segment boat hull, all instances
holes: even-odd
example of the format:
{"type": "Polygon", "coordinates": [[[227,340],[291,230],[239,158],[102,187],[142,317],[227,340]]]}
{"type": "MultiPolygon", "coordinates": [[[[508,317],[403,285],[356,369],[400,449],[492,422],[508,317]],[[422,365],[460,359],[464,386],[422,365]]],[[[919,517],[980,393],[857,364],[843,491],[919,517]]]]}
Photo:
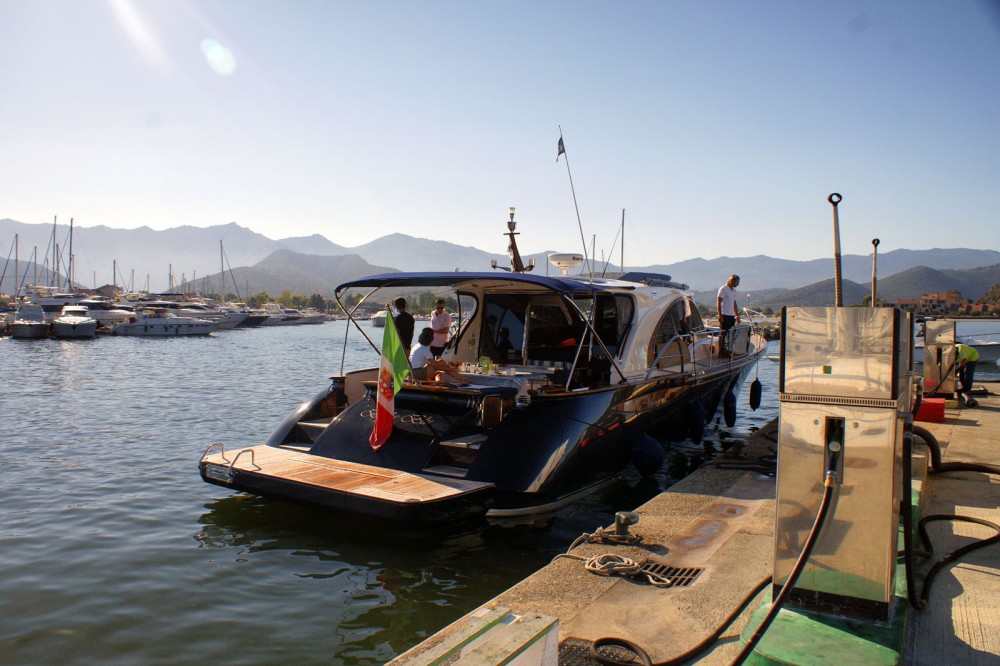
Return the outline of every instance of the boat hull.
{"type": "MultiPolygon", "coordinates": [[[[516,402],[516,389],[492,386],[433,388],[407,385],[397,394],[393,432],[384,446],[375,451],[368,442],[376,410],[373,381],[364,397],[327,420],[318,417],[344,398],[337,387],[320,393],[289,416],[263,446],[253,447],[254,454],[289,451],[310,461],[314,469],[331,465],[343,467],[344,482],[334,487],[313,483],[315,476],[298,477],[279,467],[263,472],[239,464],[230,477],[219,474],[220,459],[204,458],[199,466],[203,480],[233,489],[331,507],[343,511],[404,521],[427,522],[477,516],[520,516],[547,512],[581,495],[616,481],[632,461],[635,442],[649,432],[662,440],[687,438],[697,420],[711,421],[729,391],[737,393],[754,361],[750,357],[698,377],[667,377],[593,390],[539,392],[526,405],[516,402]],[[371,492],[361,489],[373,475],[389,473],[441,482],[473,484],[474,490],[447,498],[371,492]],[[499,404],[499,421],[483,424],[484,413],[499,404]],[[307,443],[302,430],[320,422],[319,434],[307,443]]],[[[395,488],[407,486],[397,479],[395,488]]]]}
{"type": "Polygon", "coordinates": [[[14,321],[10,326],[10,330],[12,338],[19,339],[35,339],[46,338],[52,329],[48,323],[40,322],[36,322],[14,321]]]}
{"type": "Polygon", "coordinates": [[[93,319],[78,322],[66,321],[61,321],[57,318],[53,323],[53,330],[55,337],[69,339],[81,339],[94,338],[97,332],[98,322],[93,319]]]}

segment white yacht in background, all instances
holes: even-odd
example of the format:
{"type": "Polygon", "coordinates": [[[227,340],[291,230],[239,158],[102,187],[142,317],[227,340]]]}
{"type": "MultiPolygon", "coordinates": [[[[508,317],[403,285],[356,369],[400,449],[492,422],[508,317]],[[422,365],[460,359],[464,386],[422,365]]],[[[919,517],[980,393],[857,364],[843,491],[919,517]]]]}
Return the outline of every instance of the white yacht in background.
{"type": "Polygon", "coordinates": [[[263,312],[269,315],[269,319],[262,324],[265,326],[283,326],[297,324],[302,317],[300,311],[283,308],[280,304],[274,303],[265,303],[262,307],[263,312]]]}
{"type": "Polygon", "coordinates": [[[388,310],[380,310],[371,316],[370,319],[372,326],[381,328],[385,326],[388,315],[388,310]]]}
{"type": "Polygon", "coordinates": [[[103,332],[108,331],[116,324],[127,321],[136,314],[134,309],[130,306],[115,302],[105,298],[91,298],[79,301],[78,305],[87,307],[91,317],[98,321],[98,328],[103,332]]]}
{"type": "Polygon", "coordinates": [[[11,337],[21,339],[34,339],[47,337],[51,330],[51,324],[46,319],[45,313],[41,306],[33,303],[21,303],[17,309],[10,327],[11,337]]]}
{"type": "Polygon", "coordinates": [[[91,316],[88,307],[79,305],[67,305],[62,308],[61,314],[52,321],[52,326],[55,337],[60,338],[95,338],[99,324],[96,319],[91,316]]]}
{"type": "Polygon", "coordinates": [[[185,317],[175,315],[163,308],[142,308],[133,314],[129,321],[117,324],[111,330],[112,335],[146,336],[177,336],[208,335],[217,330],[217,324],[208,320],[185,317]]]}

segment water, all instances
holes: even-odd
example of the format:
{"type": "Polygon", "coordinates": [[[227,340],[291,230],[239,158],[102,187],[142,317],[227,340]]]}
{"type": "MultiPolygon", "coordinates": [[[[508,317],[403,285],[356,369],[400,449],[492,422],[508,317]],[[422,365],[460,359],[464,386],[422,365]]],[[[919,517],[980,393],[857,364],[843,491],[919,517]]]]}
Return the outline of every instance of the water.
{"type": "MultiPolygon", "coordinates": [[[[188,339],[101,338],[85,341],[0,339],[6,380],[0,393],[0,653],[4,664],[185,663],[278,663],[377,664],[387,661],[540,568],[581,534],[612,523],[614,510],[635,508],[670,483],[662,473],[652,480],[633,479],[608,497],[580,502],[535,525],[468,525],[416,530],[340,516],[329,511],[235,493],[200,481],[196,461],[210,443],[222,441],[233,447],[258,443],[302,400],[324,388],[327,376],[339,369],[345,322],[316,326],[263,328],[188,339]]],[[[757,368],[764,386],[762,408],[750,414],[743,389],[738,430],[767,422],[777,414],[776,364],[762,359],[757,368]]],[[[361,366],[378,359],[355,332],[349,346],[361,366]]]]}

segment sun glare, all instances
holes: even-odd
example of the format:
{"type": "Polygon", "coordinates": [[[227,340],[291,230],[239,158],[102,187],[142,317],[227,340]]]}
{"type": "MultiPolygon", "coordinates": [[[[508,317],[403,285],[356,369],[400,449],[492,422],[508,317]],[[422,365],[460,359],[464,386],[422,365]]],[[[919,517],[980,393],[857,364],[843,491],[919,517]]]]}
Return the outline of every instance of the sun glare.
{"type": "Polygon", "coordinates": [[[169,68],[169,62],[157,38],[135,6],[133,0],[107,0],[110,8],[129,39],[147,62],[161,71],[166,72],[169,68]]]}
{"type": "Polygon", "coordinates": [[[209,66],[213,71],[221,76],[229,76],[234,73],[237,65],[236,60],[231,51],[214,40],[206,37],[201,44],[201,49],[206,59],[209,66]]]}

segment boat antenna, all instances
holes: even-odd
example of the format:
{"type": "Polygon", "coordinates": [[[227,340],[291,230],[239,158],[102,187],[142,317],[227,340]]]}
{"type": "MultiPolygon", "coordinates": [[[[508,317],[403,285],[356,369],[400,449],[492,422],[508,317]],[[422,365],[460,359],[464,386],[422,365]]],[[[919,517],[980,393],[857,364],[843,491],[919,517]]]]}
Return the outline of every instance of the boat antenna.
{"type": "Polygon", "coordinates": [[[590,264],[590,260],[587,253],[587,246],[582,228],[582,224],[580,216],[572,178],[568,156],[566,152],[561,127],[559,125],[560,135],[557,150],[557,163],[560,156],[566,156],[565,160],[577,219],[583,248],[584,252],[584,256],[587,272],[592,275],[592,270],[590,264]]]}
{"type": "Polygon", "coordinates": [[[497,260],[491,260],[491,268],[505,270],[515,273],[523,273],[532,271],[535,267],[535,263],[534,259],[529,259],[529,263],[525,265],[520,255],[515,236],[519,235],[516,231],[515,211],[514,207],[508,207],[509,220],[507,223],[508,230],[507,235],[509,239],[508,251],[511,261],[511,268],[506,268],[498,265],[497,260]]]}
{"type": "Polygon", "coordinates": [[[625,208],[622,211],[622,223],[610,250],[601,277],[605,277],[610,263],[610,259],[617,244],[620,235],[622,239],[622,246],[621,250],[622,254],[622,265],[620,268],[622,274],[624,274],[624,224],[625,208]]]}

